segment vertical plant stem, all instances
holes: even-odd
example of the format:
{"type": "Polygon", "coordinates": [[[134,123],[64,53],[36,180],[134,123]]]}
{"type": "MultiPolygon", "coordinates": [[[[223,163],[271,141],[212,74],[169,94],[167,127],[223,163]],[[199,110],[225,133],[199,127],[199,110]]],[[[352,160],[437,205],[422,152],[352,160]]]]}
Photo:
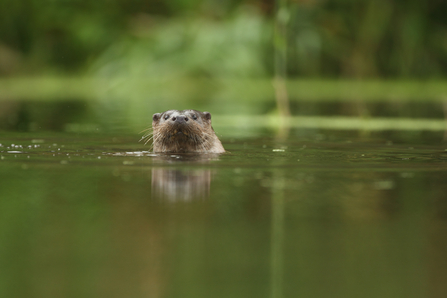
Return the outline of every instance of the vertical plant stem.
{"type": "Polygon", "coordinates": [[[289,10],[287,6],[287,0],[276,0],[275,20],[274,43],[274,52],[275,58],[274,62],[275,66],[275,75],[273,84],[274,84],[276,100],[280,116],[283,119],[290,117],[289,99],[286,85],[287,75],[287,25],[289,17],[289,10]]]}
{"type": "MultiPolygon", "coordinates": [[[[447,121],[447,98],[443,103],[444,116],[446,123],[447,121]]],[[[445,130],[444,133],[444,140],[447,140],[447,130],[445,130]]]]}

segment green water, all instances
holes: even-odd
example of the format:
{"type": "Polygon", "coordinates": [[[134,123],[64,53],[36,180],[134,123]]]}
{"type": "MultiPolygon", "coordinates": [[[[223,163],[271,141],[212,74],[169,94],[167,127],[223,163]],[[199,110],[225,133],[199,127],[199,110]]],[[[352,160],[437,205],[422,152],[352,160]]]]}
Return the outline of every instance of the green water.
{"type": "Polygon", "coordinates": [[[296,128],[280,140],[267,133],[259,133],[250,137],[228,133],[221,139],[229,153],[221,155],[154,155],[138,141],[138,135],[124,135],[49,133],[45,134],[5,133],[0,142],[0,293],[2,297],[353,297],[445,297],[447,270],[447,148],[443,132],[410,132],[394,131],[367,133],[355,131],[317,131],[296,128]]]}

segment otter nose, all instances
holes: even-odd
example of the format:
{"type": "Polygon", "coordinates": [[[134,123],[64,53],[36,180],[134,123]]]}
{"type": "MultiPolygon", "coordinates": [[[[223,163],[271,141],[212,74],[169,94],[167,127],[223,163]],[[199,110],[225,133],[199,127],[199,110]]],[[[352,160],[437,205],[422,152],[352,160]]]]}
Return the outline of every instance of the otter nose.
{"type": "Polygon", "coordinates": [[[188,121],[189,120],[186,116],[182,115],[177,115],[179,116],[172,117],[172,121],[176,122],[177,123],[183,123],[188,121]]]}

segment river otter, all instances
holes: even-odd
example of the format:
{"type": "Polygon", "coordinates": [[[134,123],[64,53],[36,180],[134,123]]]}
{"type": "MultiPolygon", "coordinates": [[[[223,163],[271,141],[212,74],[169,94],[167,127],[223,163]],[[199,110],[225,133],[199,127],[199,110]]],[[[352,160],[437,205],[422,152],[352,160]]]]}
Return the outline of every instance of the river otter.
{"type": "Polygon", "coordinates": [[[153,115],[152,130],[153,128],[153,152],[185,153],[223,153],[225,151],[220,141],[216,135],[211,125],[211,114],[208,112],[202,112],[195,110],[171,110],[161,113],[157,113],[153,115]]]}

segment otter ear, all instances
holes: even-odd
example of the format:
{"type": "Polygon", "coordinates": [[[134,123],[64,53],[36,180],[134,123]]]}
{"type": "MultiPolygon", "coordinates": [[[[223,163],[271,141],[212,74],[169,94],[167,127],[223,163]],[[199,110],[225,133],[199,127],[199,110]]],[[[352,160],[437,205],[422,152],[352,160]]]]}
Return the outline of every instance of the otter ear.
{"type": "Polygon", "coordinates": [[[160,118],[161,116],[161,114],[159,113],[155,113],[153,116],[153,121],[157,122],[160,118]]]}
{"type": "Polygon", "coordinates": [[[208,112],[203,112],[203,114],[206,120],[211,120],[211,114],[208,112]]]}

